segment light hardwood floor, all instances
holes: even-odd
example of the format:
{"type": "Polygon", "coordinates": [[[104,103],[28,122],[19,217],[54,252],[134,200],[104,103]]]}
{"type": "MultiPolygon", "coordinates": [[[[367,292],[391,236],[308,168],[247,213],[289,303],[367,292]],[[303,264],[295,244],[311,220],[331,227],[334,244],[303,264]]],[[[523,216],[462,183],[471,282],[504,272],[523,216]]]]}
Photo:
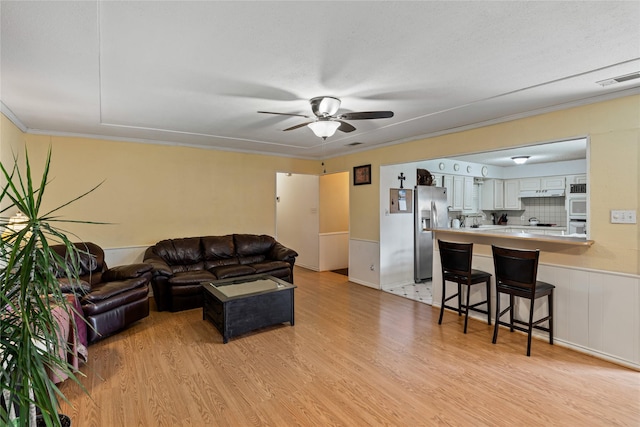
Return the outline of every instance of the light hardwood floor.
{"type": "Polygon", "coordinates": [[[295,326],[281,325],[230,340],[226,345],[212,324],[202,320],[202,309],[173,313],[157,311],[125,331],[89,347],[89,361],[83,370],[87,375],[83,382],[92,397],[85,396],[78,386],[68,381],[60,386],[73,406],[63,403],[61,409],[72,417],[74,427],[97,426],[379,426],[418,426],[422,425],[495,426],[533,425],[582,426],[640,425],[640,373],[540,340],[533,340],[531,358],[526,357],[526,336],[501,330],[497,346],[491,344],[492,329],[485,323],[470,319],[468,333],[462,334],[462,318],[446,312],[442,326],[437,325],[438,310],[425,304],[348,282],[346,277],[335,273],[316,273],[296,267],[295,326]]]}

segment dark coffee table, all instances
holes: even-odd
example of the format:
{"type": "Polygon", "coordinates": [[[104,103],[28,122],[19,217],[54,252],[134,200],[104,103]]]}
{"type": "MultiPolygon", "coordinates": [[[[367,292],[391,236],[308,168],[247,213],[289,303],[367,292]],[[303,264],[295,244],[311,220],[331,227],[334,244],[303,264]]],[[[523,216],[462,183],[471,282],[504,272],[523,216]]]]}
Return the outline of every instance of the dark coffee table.
{"type": "Polygon", "coordinates": [[[227,343],[230,338],[258,329],[281,323],[289,322],[292,327],[294,323],[294,285],[269,275],[253,275],[202,283],[204,296],[203,319],[210,320],[223,336],[223,343],[227,343]]]}

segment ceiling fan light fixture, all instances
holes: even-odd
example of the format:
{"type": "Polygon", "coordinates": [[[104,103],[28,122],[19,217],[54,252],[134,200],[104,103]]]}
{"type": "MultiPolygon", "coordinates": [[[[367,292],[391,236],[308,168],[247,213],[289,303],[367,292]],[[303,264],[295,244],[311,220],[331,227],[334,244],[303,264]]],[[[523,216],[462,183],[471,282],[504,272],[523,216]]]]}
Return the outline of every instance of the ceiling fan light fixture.
{"type": "Polygon", "coordinates": [[[331,116],[337,113],[337,112],[340,107],[341,103],[340,99],[333,97],[322,97],[318,105],[318,113],[321,115],[331,116]]]}
{"type": "Polygon", "coordinates": [[[340,125],[340,122],[328,120],[322,120],[320,121],[316,121],[308,124],[307,126],[313,131],[315,135],[324,139],[333,136],[340,125]]]}
{"type": "Polygon", "coordinates": [[[530,156],[514,156],[516,157],[511,157],[511,158],[516,164],[521,165],[525,163],[526,163],[530,156]]]}

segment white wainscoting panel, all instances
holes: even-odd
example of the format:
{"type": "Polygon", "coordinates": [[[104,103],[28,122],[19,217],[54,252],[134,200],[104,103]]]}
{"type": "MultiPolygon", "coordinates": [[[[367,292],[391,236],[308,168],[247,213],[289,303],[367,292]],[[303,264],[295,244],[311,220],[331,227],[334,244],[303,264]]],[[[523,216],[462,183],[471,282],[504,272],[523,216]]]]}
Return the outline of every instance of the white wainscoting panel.
{"type": "Polygon", "coordinates": [[[120,265],[139,263],[143,262],[144,254],[148,247],[152,246],[152,244],[148,245],[142,246],[132,246],[128,247],[103,249],[105,253],[105,260],[108,267],[114,267],[120,265]]]}
{"type": "Polygon", "coordinates": [[[356,239],[350,239],[349,250],[349,280],[356,283],[378,289],[380,289],[379,262],[380,258],[379,243],[375,241],[356,239]]]}
{"type": "Polygon", "coordinates": [[[319,235],[319,258],[319,271],[327,271],[348,268],[349,262],[349,231],[343,232],[321,233],[319,235]]]}
{"type": "MultiPolygon", "coordinates": [[[[554,300],[554,341],[561,345],[630,367],[640,370],[640,276],[539,263],[538,279],[556,285],[554,300]]],[[[442,278],[439,252],[436,248],[434,255],[433,306],[440,308],[442,292],[442,278]]],[[[480,269],[494,274],[493,257],[485,255],[473,255],[473,268],[480,269]]],[[[535,303],[534,320],[543,316],[549,311],[545,297],[543,302],[539,300],[535,303]]],[[[483,300],[485,292],[482,286],[474,285],[472,289],[471,302],[483,300]]],[[[495,320],[495,278],[492,277],[492,319],[495,320]]],[[[528,304],[517,304],[517,312],[521,319],[528,311],[528,304]]],[[[447,296],[455,292],[455,284],[447,282],[447,296]]],[[[548,334],[537,331],[533,334],[544,340],[548,340],[548,334]]],[[[474,313],[469,315],[486,322],[486,317],[480,313],[474,313]]],[[[501,296],[501,307],[504,308],[508,302],[507,297],[501,296]]],[[[446,304],[457,306],[455,299],[446,304]]],[[[503,320],[507,321],[507,314],[503,320]]]]}

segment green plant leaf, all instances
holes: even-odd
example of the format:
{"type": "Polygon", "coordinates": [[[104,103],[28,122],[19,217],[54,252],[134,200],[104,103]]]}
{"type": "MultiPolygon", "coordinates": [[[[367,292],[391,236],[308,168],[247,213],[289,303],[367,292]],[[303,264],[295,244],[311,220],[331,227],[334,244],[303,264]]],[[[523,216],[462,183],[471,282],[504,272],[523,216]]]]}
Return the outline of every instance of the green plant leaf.
{"type": "Polygon", "coordinates": [[[60,328],[56,316],[63,313],[73,319],[74,309],[67,302],[58,282],[60,273],[69,280],[79,280],[78,250],[69,239],[64,231],[56,227],[56,223],[79,223],[98,224],[94,222],[63,219],[52,214],[95,191],[101,184],[44,214],[40,213],[49,180],[52,150],[49,146],[41,178],[34,179],[27,149],[25,152],[25,170],[20,170],[18,158],[14,156],[14,164],[8,167],[0,162],[0,169],[6,181],[0,192],[1,213],[16,211],[22,212],[26,218],[23,229],[11,229],[8,218],[0,218],[2,237],[0,241],[0,322],[0,360],[3,369],[0,373],[0,390],[6,390],[5,401],[12,405],[0,405],[0,425],[10,424],[10,408],[15,408],[19,416],[17,425],[26,426],[33,422],[33,408],[37,406],[47,426],[60,426],[58,414],[58,398],[65,398],[48,374],[52,371],[62,373],[82,386],[71,365],[67,361],[66,354],[71,351],[66,342],[59,342],[60,328]],[[63,259],[51,249],[50,242],[65,244],[71,261],[63,259]]]}

